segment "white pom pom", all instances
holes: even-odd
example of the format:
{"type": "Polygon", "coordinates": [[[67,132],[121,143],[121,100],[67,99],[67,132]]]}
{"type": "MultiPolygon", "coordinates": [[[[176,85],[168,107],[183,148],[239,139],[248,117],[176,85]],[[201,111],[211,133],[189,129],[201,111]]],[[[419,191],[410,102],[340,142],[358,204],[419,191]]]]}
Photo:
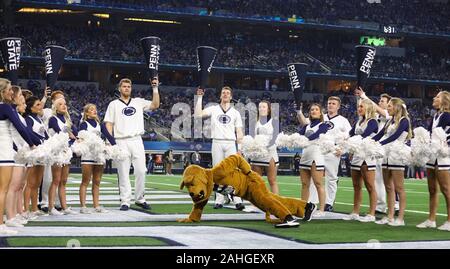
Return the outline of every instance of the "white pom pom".
{"type": "Polygon", "coordinates": [[[111,159],[117,161],[121,161],[126,159],[130,157],[130,154],[125,150],[116,145],[110,146],[109,144],[105,149],[105,158],[107,159],[111,159]]]}
{"type": "Polygon", "coordinates": [[[342,146],[345,152],[347,152],[351,154],[359,154],[362,150],[362,138],[360,135],[356,135],[349,138],[342,144],[342,146]]]}
{"type": "Polygon", "coordinates": [[[333,135],[325,133],[326,134],[320,134],[319,138],[317,141],[317,146],[318,144],[320,148],[323,155],[324,154],[332,153],[336,152],[335,138],[333,135]]]}
{"type": "Polygon", "coordinates": [[[291,141],[290,136],[285,134],[283,132],[279,134],[278,135],[276,139],[275,144],[280,148],[291,148],[291,141]]]}
{"type": "Polygon", "coordinates": [[[71,148],[73,152],[74,153],[78,156],[81,156],[85,154],[89,153],[89,146],[81,141],[75,141],[71,148]]]}
{"type": "Polygon", "coordinates": [[[386,155],[389,159],[398,161],[399,162],[403,165],[409,165],[412,163],[411,152],[411,148],[404,143],[399,141],[395,141],[395,142],[388,144],[384,146],[387,155],[386,155]]]}
{"type": "Polygon", "coordinates": [[[374,140],[370,137],[365,137],[367,138],[362,139],[361,150],[363,151],[358,153],[362,155],[364,159],[376,159],[383,158],[384,154],[385,154],[383,146],[378,142],[374,140]]]}
{"type": "Polygon", "coordinates": [[[290,136],[290,143],[291,147],[290,148],[296,149],[301,148],[305,148],[311,144],[308,138],[304,136],[297,133],[295,133],[290,136]]]}
{"type": "Polygon", "coordinates": [[[424,167],[431,157],[433,153],[432,151],[430,133],[426,129],[422,127],[414,128],[414,136],[411,140],[411,161],[412,165],[420,167],[424,167]]]}
{"type": "Polygon", "coordinates": [[[349,133],[347,132],[337,132],[335,135],[334,133],[335,143],[336,144],[340,146],[342,146],[344,143],[349,137],[349,133]]]}
{"type": "Polygon", "coordinates": [[[261,135],[256,135],[255,138],[254,138],[250,136],[245,136],[242,141],[242,151],[245,156],[251,159],[260,159],[265,157],[269,155],[267,148],[268,148],[269,138],[268,140],[267,136],[261,135]]]}
{"type": "Polygon", "coordinates": [[[447,142],[447,135],[445,131],[440,127],[438,128],[433,129],[433,131],[431,139],[431,149],[433,153],[435,156],[444,158],[449,157],[449,148],[447,142]]]}

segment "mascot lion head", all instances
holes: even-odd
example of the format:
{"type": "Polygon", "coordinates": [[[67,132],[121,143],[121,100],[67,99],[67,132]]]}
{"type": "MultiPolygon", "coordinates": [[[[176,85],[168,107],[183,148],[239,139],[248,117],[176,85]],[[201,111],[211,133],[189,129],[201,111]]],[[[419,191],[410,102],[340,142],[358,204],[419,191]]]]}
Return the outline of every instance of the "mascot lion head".
{"type": "Polygon", "coordinates": [[[213,185],[212,173],[210,169],[205,169],[197,165],[191,165],[186,168],[183,174],[183,178],[180,187],[181,191],[184,187],[186,187],[190,196],[195,204],[203,202],[209,199],[213,189],[213,185]]]}

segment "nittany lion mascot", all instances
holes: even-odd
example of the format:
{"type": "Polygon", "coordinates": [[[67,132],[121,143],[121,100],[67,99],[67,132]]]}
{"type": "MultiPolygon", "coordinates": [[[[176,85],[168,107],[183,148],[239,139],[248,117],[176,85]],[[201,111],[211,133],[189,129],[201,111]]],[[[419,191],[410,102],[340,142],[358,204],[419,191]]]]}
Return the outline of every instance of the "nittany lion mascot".
{"type": "Polygon", "coordinates": [[[266,213],[266,219],[269,220],[271,214],[279,218],[281,223],[276,224],[275,227],[283,228],[286,227],[295,227],[299,226],[298,220],[292,216],[303,217],[303,220],[309,221],[316,209],[315,205],[299,199],[284,197],[271,193],[266,186],[264,181],[260,175],[251,170],[250,166],[242,156],[236,154],[228,157],[211,169],[206,169],[196,165],[191,165],[185,169],[180,187],[180,189],[186,187],[194,203],[193,208],[188,218],[177,220],[180,222],[199,222],[201,217],[204,206],[207,204],[215,185],[228,186],[222,189],[224,195],[230,193],[249,201],[254,205],[266,213]]]}

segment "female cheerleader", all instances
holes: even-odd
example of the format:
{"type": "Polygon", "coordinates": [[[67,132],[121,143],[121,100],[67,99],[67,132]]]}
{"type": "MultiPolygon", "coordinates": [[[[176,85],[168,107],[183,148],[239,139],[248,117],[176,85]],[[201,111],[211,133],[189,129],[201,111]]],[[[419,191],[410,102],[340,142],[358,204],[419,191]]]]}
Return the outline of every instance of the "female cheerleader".
{"type": "Polygon", "coordinates": [[[266,136],[269,141],[269,145],[268,149],[269,155],[263,158],[259,159],[251,159],[250,162],[252,166],[252,170],[263,176],[263,169],[266,168],[267,176],[272,193],[279,194],[278,186],[276,180],[279,161],[277,152],[277,148],[274,142],[274,138],[276,138],[276,134],[274,134],[274,121],[271,117],[271,106],[270,102],[266,101],[261,101],[258,106],[258,120],[255,126],[255,135],[262,135],[266,136]]]}
{"type": "MultiPolygon", "coordinates": [[[[44,172],[44,163],[36,163],[32,164],[28,164],[28,167],[26,185],[24,193],[24,204],[26,213],[25,216],[31,220],[46,214],[38,209],[38,202],[39,188],[41,184],[44,172]],[[31,202],[31,211],[29,211],[31,202]]],[[[26,101],[26,119],[27,127],[31,133],[39,138],[41,142],[48,139],[47,129],[41,118],[43,115],[43,103],[36,96],[29,96],[26,101]]]]}
{"type": "MultiPolygon", "coordinates": [[[[351,214],[343,218],[345,220],[358,220],[362,222],[375,222],[375,212],[377,201],[377,196],[375,188],[375,180],[376,158],[365,158],[356,154],[353,155],[351,163],[351,173],[354,191],[354,201],[353,210],[351,214]],[[370,204],[369,213],[364,217],[359,217],[360,208],[362,200],[362,184],[363,180],[369,195],[370,204]]],[[[360,118],[358,122],[356,122],[350,132],[350,136],[360,135],[363,138],[376,136],[378,129],[378,125],[375,107],[371,101],[366,99],[359,102],[358,109],[357,111],[360,118]]]]}
{"type": "MultiPolygon", "coordinates": [[[[391,226],[405,226],[404,215],[406,205],[406,196],[403,184],[405,164],[403,164],[400,160],[392,159],[388,156],[385,156],[383,160],[383,176],[388,202],[388,215],[381,220],[376,222],[378,224],[387,224],[391,226]],[[399,206],[400,204],[398,218],[394,221],[395,207],[395,198],[396,192],[399,196],[399,206]]],[[[396,142],[404,143],[411,138],[412,134],[410,121],[405,103],[404,101],[398,98],[392,98],[388,104],[388,113],[392,118],[388,121],[386,125],[374,138],[374,140],[379,141],[383,145],[387,145],[396,142]]]]}
{"type": "Polygon", "coordinates": [[[13,91],[9,80],[0,78],[0,157],[0,234],[16,234],[17,231],[7,229],[3,222],[3,218],[5,207],[5,203],[6,195],[11,178],[14,165],[14,157],[15,153],[13,147],[13,140],[11,130],[10,128],[11,124],[15,127],[20,135],[30,147],[35,147],[27,131],[25,126],[21,123],[17,113],[11,105],[13,97],[13,91]]]}
{"type": "MultiPolygon", "coordinates": [[[[325,193],[323,184],[324,170],[324,155],[322,154],[318,145],[312,144],[304,148],[300,161],[300,175],[302,183],[302,192],[301,199],[307,201],[309,198],[309,191],[311,178],[312,178],[319,197],[320,211],[317,212],[315,216],[320,217],[325,215],[324,209],[325,207],[325,193]]],[[[327,124],[323,123],[323,111],[320,104],[315,103],[310,106],[309,117],[310,123],[301,129],[300,134],[306,136],[311,141],[319,139],[320,134],[323,134],[327,132],[329,128],[327,124]]]]}
{"type": "MultiPolygon", "coordinates": [[[[436,216],[438,204],[438,190],[440,189],[444,196],[446,201],[447,211],[447,221],[437,229],[439,230],[450,231],[450,174],[450,157],[445,158],[433,156],[426,166],[427,168],[427,173],[428,187],[430,196],[429,201],[429,215],[427,220],[416,226],[419,228],[436,228],[436,216]]],[[[433,107],[438,111],[434,117],[431,125],[430,126],[430,132],[432,133],[434,129],[441,127],[445,130],[447,134],[450,132],[450,93],[447,91],[441,91],[433,98],[433,107]]],[[[450,144],[449,137],[446,142],[450,144]]]]}
{"type": "MultiPolygon", "coordinates": [[[[7,220],[5,224],[11,227],[24,227],[22,226],[27,223],[27,219],[22,217],[23,209],[23,189],[25,185],[26,177],[26,164],[16,161],[12,172],[12,176],[7,193],[6,202],[7,220]]],[[[26,103],[20,87],[16,86],[12,86],[13,94],[13,102],[12,106],[16,111],[18,117],[23,125],[26,126],[26,122],[22,115],[25,113],[26,103]]],[[[13,147],[16,152],[27,144],[25,140],[22,139],[15,128],[11,126],[11,132],[13,139],[13,147]]],[[[39,138],[34,137],[29,131],[29,135],[35,145],[40,144],[39,138]]]]}
{"type": "MultiPolygon", "coordinates": [[[[86,214],[91,213],[86,206],[86,196],[87,188],[92,178],[93,182],[92,187],[93,203],[95,212],[102,213],[107,213],[108,211],[99,205],[99,194],[100,182],[103,174],[104,166],[104,162],[96,160],[96,157],[91,154],[86,154],[81,157],[82,173],[82,181],[79,192],[81,208],[79,213],[86,214]]],[[[104,135],[111,145],[115,145],[115,139],[109,133],[104,125],[100,123],[97,113],[97,107],[93,104],[88,104],[84,106],[83,115],[83,119],[80,125],[79,131],[85,130],[86,131],[91,132],[99,136],[104,135]]]]}
{"type": "MultiPolygon", "coordinates": [[[[66,198],[66,185],[68,177],[70,165],[70,159],[61,164],[56,164],[52,165],[52,182],[48,191],[49,199],[49,212],[51,215],[72,214],[76,214],[76,212],[67,207],[66,198]],[[59,196],[63,213],[61,213],[54,208],[55,202],[56,190],[58,189],[59,196]]],[[[61,98],[54,102],[53,115],[49,120],[48,127],[50,137],[61,132],[69,134],[69,139],[73,141],[76,139],[77,132],[72,124],[65,99],[61,98]]]]}

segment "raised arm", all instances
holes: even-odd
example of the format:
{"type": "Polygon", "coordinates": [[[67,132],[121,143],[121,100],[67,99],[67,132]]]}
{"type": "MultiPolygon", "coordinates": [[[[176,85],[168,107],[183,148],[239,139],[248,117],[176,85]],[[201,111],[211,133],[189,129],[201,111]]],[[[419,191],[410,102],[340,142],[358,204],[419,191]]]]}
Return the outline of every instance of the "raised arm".
{"type": "Polygon", "coordinates": [[[209,112],[207,110],[203,110],[202,108],[202,104],[204,92],[204,90],[199,88],[197,91],[197,94],[195,99],[194,100],[195,104],[194,111],[194,116],[197,118],[202,118],[210,116],[209,112]]]}
{"type": "Polygon", "coordinates": [[[304,126],[310,123],[310,120],[304,116],[302,109],[303,106],[301,105],[299,109],[300,110],[296,110],[297,118],[301,126],[304,126]]]}
{"type": "Polygon", "coordinates": [[[385,118],[389,118],[388,117],[387,111],[382,108],[376,103],[368,97],[367,97],[365,93],[361,87],[360,86],[357,90],[357,96],[364,100],[365,99],[370,100],[373,104],[376,109],[376,112],[381,116],[385,118]]]}
{"type": "Polygon", "coordinates": [[[150,107],[150,110],[155,110],[159,108],[160,104],[160,100],[159,89],[158,90],[159,84],[159,79],[156,77],[151,80],[151,84],[153,93],[152,100],[150,107]]]}

